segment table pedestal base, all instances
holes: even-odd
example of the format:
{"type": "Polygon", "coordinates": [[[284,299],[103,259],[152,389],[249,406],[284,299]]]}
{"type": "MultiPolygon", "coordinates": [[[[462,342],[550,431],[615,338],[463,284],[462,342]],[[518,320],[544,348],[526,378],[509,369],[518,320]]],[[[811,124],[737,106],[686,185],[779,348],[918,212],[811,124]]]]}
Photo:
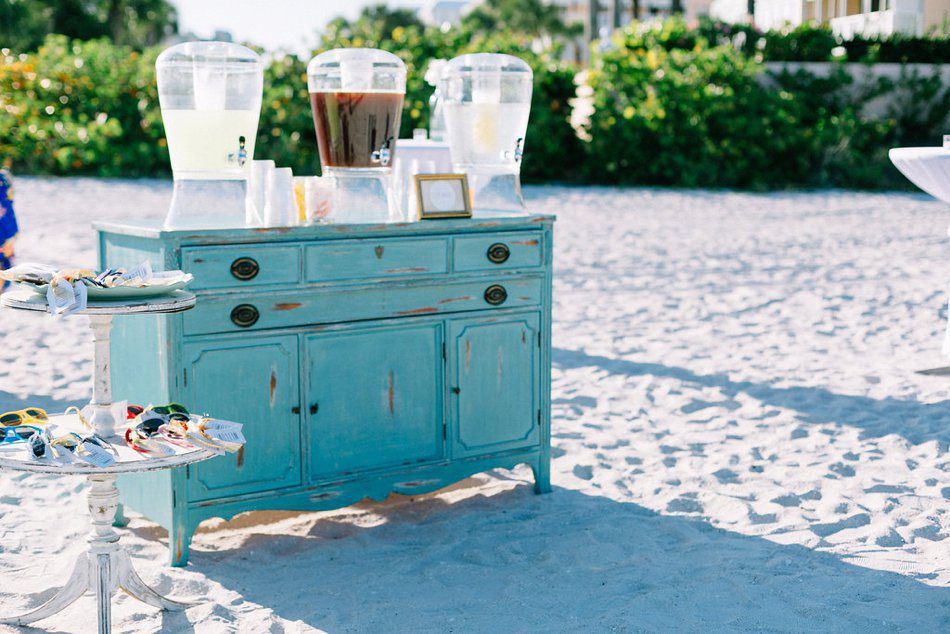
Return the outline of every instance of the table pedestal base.
{"type": "Polygon", "coordinates": [[[0,618],[0,623],[20,625],[25,625],[56,614],[88,592],[96,594],[98,609],[98,634],[108,634],[111,630],[111,597],[120,589],[144,603],[164,610],[183,610],[196,604],[175,601],[162,596],[146,584],[135,572],[129,554],[118,544],[119,534],[114,531],[111,524],[117,508],[118,498],[114,475],[91,475],[87,477],[91,486],[87,499],[93,526],[89,539],[89,549],[78,558],[68,581],[51,599],[37,608],[20,616],[9,618],[0,618]]]}

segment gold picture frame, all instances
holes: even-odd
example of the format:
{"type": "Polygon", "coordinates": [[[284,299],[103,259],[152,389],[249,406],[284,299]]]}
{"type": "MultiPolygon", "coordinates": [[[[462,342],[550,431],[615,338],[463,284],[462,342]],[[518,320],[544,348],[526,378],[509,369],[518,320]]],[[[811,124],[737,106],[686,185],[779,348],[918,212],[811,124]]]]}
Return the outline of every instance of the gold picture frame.
{"type": "Polygon", "coordinates": [[[446,173],[436,174],[418,174],[413,176],[416,195],[418,220],[454,218],[472,218],[472,206],[468,183],[466,174],[446,173]],[[438,182],[449,186],[437,186],[438,182]]]}

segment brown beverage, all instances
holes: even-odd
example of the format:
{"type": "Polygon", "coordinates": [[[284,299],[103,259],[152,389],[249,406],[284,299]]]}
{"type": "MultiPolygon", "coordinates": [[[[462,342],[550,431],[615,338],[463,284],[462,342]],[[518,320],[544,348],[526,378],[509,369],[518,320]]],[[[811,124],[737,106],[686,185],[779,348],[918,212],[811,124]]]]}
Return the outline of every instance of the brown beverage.
{"type": "Polygon", "coordinates": [[[399,93],[358,92],[310,92],[310,98],[322,167],[375,168],[391,166],[400,124],[401,112],[404,95],[399,93]]]}

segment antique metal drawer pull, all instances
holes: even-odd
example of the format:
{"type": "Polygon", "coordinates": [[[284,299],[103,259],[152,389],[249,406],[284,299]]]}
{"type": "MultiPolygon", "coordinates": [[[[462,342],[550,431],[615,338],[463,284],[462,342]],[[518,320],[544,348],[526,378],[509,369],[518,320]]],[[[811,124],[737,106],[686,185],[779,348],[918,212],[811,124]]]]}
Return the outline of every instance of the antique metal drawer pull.
{"type": "Polygon", "coordinates": [[[486,302],[492,305],[502,305],[507,299],[508,295],[506,289],[500,285],[492,285],[486,289],[484,296],[486,302]]]}
{"type": "Polygon", "coordinates": [[[257,276],[260,270],[258,262],[252,258],[246,257],[242,257],[235,260],[231,265],[230,270],[232,275],[237,279],[243,281],[247,281],[252,279],[257,276]]]}
{"type": "Polygon", "coordinates": [[[487,256],[490,261],[496,264],[501,264],[507,261],[510,256],[510,249],[505,243],[495,243],[490,246],[487,252],[487,256]]]}
{"type": "Polygon", "coordinates": [[[260,314],[258,310],[255,306],[248,304],[242,304],[235,307],[231,312],[230,316],[233,323],[238,326],[244,328],[251,327],[259,320],[260,314]]]}

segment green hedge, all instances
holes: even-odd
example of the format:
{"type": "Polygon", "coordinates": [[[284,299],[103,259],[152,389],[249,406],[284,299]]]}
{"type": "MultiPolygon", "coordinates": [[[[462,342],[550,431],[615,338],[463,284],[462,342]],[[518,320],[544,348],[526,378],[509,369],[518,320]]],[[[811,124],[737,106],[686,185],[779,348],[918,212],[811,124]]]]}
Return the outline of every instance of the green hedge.
{"type": "Polygon", "coordinates": [[[950,123],[950,88],[934,75],[917,76],[907,71],[897,82],[881,78],[862,90],[853,89],[851,78],[840,65],[833,67],[832,76],[822,79],[802,71],[775,75],[775,87],[765,88],[761,55],[749,55],[737,34],[711,41],[699,30],[687,28],[682,20],[673,19],[662,23],[633,25],[615,34],[609,45],[594,55],[589,76],[595,111],[586,127],[590,157],[585,163],[586,181],[633,185],[706,186],[763,189],[803,187],[906,188],[910,186],[889,163],[887,148],[904,145],[936,145],[950,123]],[[883,117],[871,119],[862,112],[869,101],[897,90],[908,97],[896,100],[883,117]]]}

